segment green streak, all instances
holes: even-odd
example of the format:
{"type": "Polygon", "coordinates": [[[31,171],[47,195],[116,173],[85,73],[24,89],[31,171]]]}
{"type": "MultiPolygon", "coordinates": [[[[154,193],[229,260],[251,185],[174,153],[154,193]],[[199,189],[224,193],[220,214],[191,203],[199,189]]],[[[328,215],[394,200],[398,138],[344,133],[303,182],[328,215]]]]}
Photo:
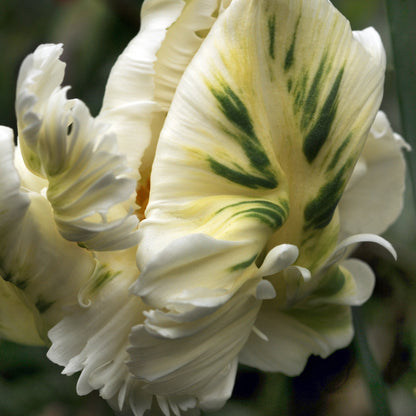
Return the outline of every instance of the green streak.
{"type": "Polygon", "coordinates": [[[105,265],[100,265],[98,270],[96,271],[96,275],[95,275],[90,283],[89,292],[89,293],[93,295],[99,290],[107,283],[121,273],[119,272],[113,272],[110,270],[106,269],[105,265]]]}
{"type": "Polygon", "coordinates": [[[328,172],[334,169],[337,165],[342,154],[345,150],[347,147],[352,137],[352,133],[350,133],[347,137],[342,143],[340,147],[338,148],[329,165],[327,169],[327,173],[328,172]]]}
{"type": "Polygon", "coordinates": [[[294,110],[295,114],[298,114],[300,110],[301,110],[305,99],[307,83],[309,78],[308,72],[306,71],[302,74],[300,83],[297,83],[294,93],[295,98],[293,108],[294,106],[294,110]]]}
{"type": "Polygon", "coordinates": [[[333,179],[321,187],[316,198],[309,202],[306,207],[304,213],[305,225],[304,227],[306,230],[311,228],[316,229],[321,229],[326,227],[332,219],[335,210],[342,195],[345,184],[345,172],[349,163],[339,171],[333,179]]]}
{"type": "Polygon", "coordinates": [[[269,42],[269,54],[270,56],[274,61],[275,57],[275,41],[276,17],[274,14],[268,21],[269,42]]]}
{"type": "Polygon", "coordinates": [[[271,228],[275,230],[281,227],[283,220],[281,216],[277,215],[275,211],[269,210],[265,208],[257,207],[259,208],[253,208],[246,210],[232,216],[240,215],[244,215],[246,217],[251,217],[256,219],[265,224],[271,228]]]}
{"type": "Polygon", "coordinates": [[[256,259],[257,258],[257,254],[256,254],[248,260],[244,262],[237,264],[229,268],[229,272],[232,272],[240,270],[245,269],[251,265],[256,259]]]}
{"type": "Polygon", "coordinates": [[[289,79],[287,82],[287,89],[289,93],[290,93],[292,89],[293,83],[292,79],[289,79]]]}
{"type": "Polygon", "coordinates": [[[252,121],[248,111],[245,105],[235,92],[227,85],[222,84],[222,90],[211,88],[211,92],[217,100],[224,115],[232,124],[251,138],[258,141],[254,131],[254,129],[252,121]]]}
{"type": "Polygon", "coordinates": [[[275,189],[278,185],[277,179],[272,169],[270,160],[256,134],[252,119],[246,106],[236,93],[223,81],[219,80],[220,88],[210,87],[211,92],[217,101],[220,110],[226,118],[237,130],[236,132],[231,132],[223,125],[223,129],[226,135],[237,143],[241,147],[249,162],[251,169],[248,171],[234,163],[232,168],[210,156],[207,157],[211,170],[218,175],[223,177],[230,181],[252,189],[262,188],[271,189],[275,189]]]}
{"type": "Polygon", "coordinates": [[[291,44],[288,50],[287,51],[284,64],[284,71],[286,72],[293,66],[294,62],[294,56],[296,40],[298,27],[299,26],[300,16],[297,21],[291,44]]]}
{"type": "Polygon", "coordinates": [[[320,112],[320,114],[314,125],[306,137],[304,142],[303,149],[304,154],[309,163],[312,163],[325,143],[329,135],[330,130],[336,114],[337,108],[337,101],[338,93],[343,75],[344,69],[341,69],[338,74],[332,87],[320,112]]]}
{"type": "Polygon", "coordinates": [[[226,206],[217,211],[215,215],[216,215],[226,210],[238,207],[242,207],[243,209],[234,213],[231,217],[241,216],[254,218],[275,230],[279,228],[283,224],[287,217],[288,213],[288,209],[275,204],[269,201],[257,200],[252,201],[244,201],[226,206]],[[250,206],[244,209],[248,205],[250,206]]]}
{"type": "Polygon", "coordinates": [[[365,328],[362,317],[361,308],[353,307],[352,310],[353,322],[355,331],[354,346],[357,353],[359,363],[370,394],[374,412],[374,415],[381,416],[391,416],[387,395],[382,376],[369,347],[367,340],[365,328]]]}
{"type": "Polygon", "coordinates": [[[322,89],[322,79],[326,70],[327,55],[325,54],[322,58],[319,66],[317,72],[316,72],[303,107],[303,114],[301,122],[301,129],[304,130],[309,125],[315,114],[318,102],[320,90],[322,89]]]}
{"type": "Polygon", "coordinates": [[[267,177],[261,177],[257,176],[230,168],[219,162],[209,156],[208,161],[210,165],[211,170],[216,174],[225,178],[230,181],[249,188],[254,189],[262,188],[271,189],[275,189],[278,184],[275,178],[271,175],[267,177]]]}

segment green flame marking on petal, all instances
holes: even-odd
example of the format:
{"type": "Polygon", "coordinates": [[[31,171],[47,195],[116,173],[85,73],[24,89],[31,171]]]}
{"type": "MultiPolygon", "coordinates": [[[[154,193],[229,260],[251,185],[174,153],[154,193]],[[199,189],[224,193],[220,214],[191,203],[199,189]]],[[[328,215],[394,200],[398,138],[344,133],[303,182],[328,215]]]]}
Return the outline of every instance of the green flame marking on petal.
{"type": "Polygon", "coordinates": [[[303,151],[309,163],[311,163],[316,157],[328,138],[331,127],[334,121],[337,110],[337,98],[344,70],[341,69],[338,74],[332,87],[329,93],[318,117],[313,126],[304,140],[303,151]]]}
{"type": "Polygon", "coordinates": [[[248,160],[250,166],[255,172],[247,172],[247,170],[237,165],[230,167],[220,162],[212,156],[208,156],[208,161],[212,170],[218,175],[223,177],[235,183],[255,189],[259,188],[274,189],[279,185],[276,176],[271,167],[271,163],[262,144],[256,134],[252,119],[246,106],[239,96],[223,81],[219,81],[219,87],[210,86],[210,90],[217,101],[219,108],[227,120],[236,130],[236,132],[229,131],[229,127],[222,126],[224,130],[230,138],[234,140],[242,149],[248,160]]]}

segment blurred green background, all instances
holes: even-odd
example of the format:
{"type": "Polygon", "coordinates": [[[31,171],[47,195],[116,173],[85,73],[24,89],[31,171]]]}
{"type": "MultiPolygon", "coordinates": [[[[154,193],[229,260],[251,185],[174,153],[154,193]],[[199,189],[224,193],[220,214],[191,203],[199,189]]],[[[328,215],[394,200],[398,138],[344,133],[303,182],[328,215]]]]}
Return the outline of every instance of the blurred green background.
{"type": "MultiPolygon", "coordinates": [[[[86,102],[94,116],[100,108],[106,80],[113,63],[131,38],[137,33],[140,24],[139,13],[141,0],[1,0],[0,15],[0,124],[15,128],[14,99],[17,74],[21,61],[41,43],[64,43],[64,59],[67,64],[65,85],[71,85],[70,96],[79,98],[86,102]]],[[[386,235],[399,252],[399,260],[395,264],[372,246],[363,245],[355,255],[368,261],[377,274],[377,284],[373,298],[359,311],[365,334],[386,386],[386,394],[393,416],[416,416],[416,312],[416,225],[414,204],[409,190],[404,211],[398,222],[386,235]]],[[[302,375],[292,379],[276,374],[262,374],[243,366],[239,372],[232,400],[220,411],[211,414],[215,416],[332,416],[379,416],[384,410],[373,411],[368,384],[365,380],[361,357],[362,348],[355,345],[338,351],[326,360],[312,357],[302,375]]],[[[76,376],[66,377],[60,375],[61,369],[48,361],[45,356],[46,349],[25,347],[0,340],[0,416],[64,416],[113,415],[111,410],[95,393],[81,398],[75,394],[76,376]]],[[[334,4],[350,21],[354,30],[373,25],[380,33],[387,51],[388,61],[384,102],[382,106],[396,131],[403,133],[396,87],[391,38],[384,0],[333,0],[334,4]]],[[[408,51],[409,56],[416,56],[415,48],[408,51]]],[[[406,0],[400,0],[400,7],[406,7],[406,0]]],[[[375,394],[384,394],[375,388],[375,394]]],[[[416,120],[416,107],[412,114],[416,120]]]]}

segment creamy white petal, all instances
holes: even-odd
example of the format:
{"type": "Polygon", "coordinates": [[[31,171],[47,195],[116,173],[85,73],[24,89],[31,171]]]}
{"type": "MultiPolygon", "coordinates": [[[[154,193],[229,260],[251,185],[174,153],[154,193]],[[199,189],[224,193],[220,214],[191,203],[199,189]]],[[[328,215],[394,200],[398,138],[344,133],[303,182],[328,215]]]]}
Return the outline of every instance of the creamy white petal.
{"type": "Polygon", "coordinates": [[[22,344],[37,345],[44,345],[47,341],[42,336],[44,333],[42,322],[39,311],[36,308],[26,297],[23,291],[18,288],[13,284],[5,280],[1,272],[0,279],[0,339],[3,338],[22,344]]]}
{"type": "MultiPolygon", "coordinates": [[[[37,322],[38,337],[47,342],[46,331],[63,316],[65,307],[76,302],[78,291],[94,270],[95,262],[91,254],[74,244],[63,239],[56,228],[51,208],[47,200],[39,194],[23,192],[20,188],[20,180],[13,163],[13,153],[14,147],[11,133],[4,134],[5,130],[0,128],[0,167],[2,191],[0,198],[0,270],[2,278],[18,289],[14,290],[3,284],[4,293],[15,293],[18,298],[27,305],[25,315],[30,310],[35,311],[32,319],[37,322]]],[[[21,324],[27,325],[29,320],[21,324]]],[[[16,296],[14,302],[18,302],[16,296]]]]}
{"type": "Polygon", "coordinates": [[[285,311],[281,311],[271,308],[263,307],[258,316],[255,325],[267,338],[267,340],[260,338],[253,332],[240,355],[240,362],[264,371],[276,371],[292,376],[297,375],[303,370],[308,358],[312,354],[319,355],[325,358],[335,350],[346,346],[351,342],[353,331],[349,307],[341,305],[323,305],[315,308],[302,308],[285,311]]]}
{"type": "Polygon", "coordinates": [[[404,140],[397,134],[393,132],[384,112],[379,112],[371,129],[361,156],[339,205],[340,212],[341,230],[344,236],[363,232],[376,233],[382,233],[396,220],[401,211],[403,204],[403,196],[405,184],[405,162],[403,150],[411,150],[404,140]]]}
{"type": "Polygon", "coordinates": [[[13,131],[6,127],[0,126],[0,231],[1,237],[0,248],[0,337],[26,344],[41,345],[45,343],[43,324],[39,312],[33,303],[25,296],[24,292],[8,280],[13,279],[10,268],[4,258],[7,254],[5,246],[10,244],[5,240],[14,235],[14,230],[27,212],[30,202],[29,196],[20,190],[20,178],[13,164],[14,154],[13,131]]]}
{"type": "Polygon", "coordinates": [[[260,304],[254,297],[255,285],[251,283],[246,286],[214,313],[190,322],[182,321],[179,314],[176,318],[172,314],[154,313],[148,312],[145,324],[133,328],[130,340],[132,345],[129,349],[130,359],[128,366],[134,375],[147,382],[145,389],[156,394],[188,394],[193,395],[208,408],[222,404],[231,393],[235,372],[235,358],[247,339],[260,304]],[[159,319],[165,320],[161,326],[166,329],[168,320],[170,321],[171,338],[164,337],[164,330],[159,334],[157,328],[159,319]],[[219,395],[218,384],[221,383],[228,388],[219,395]]]}
{"type": "Polygon", "coordinates": [[[344,292],[342,303],[353,306],[357,306],[362,304],[368,300],[372,293],[375,285],[375,275],[371,268],[365,263],[357,259],[348,259],[341,262],[342,267],[349,271],[354,280],[354,284],[350,290],[344,292]]]}
{"type": "Polygon", "coordinates": [[[77,302],[78,292],[94,271],[96,261],[89,252],[62,238],[57,229],[53,220],[53,213],[47,200],[39,194],[28,194],[30,201],[30,205],[26,213],[0,240],[0,255],[2,274],[4,278],[24,292],[26,298],[39,312],[42,322],[42,332],[40,336],[46,339],[46,331],[63,317],[65,313],[65,308],[77,302]]]}
{"type": "Polygon", "coordinates": [[[285,269],[294,263],[299,255],[299,251],[297,247],[292,245],[286,244],[282,244],[275,247],[268,253],[259,269],[258,274],[263,277],[275,274],[285,269]]]}
{"type": "Polygon", "coordinates": [[[290,375],[299,374],[303,369],[309,356],[313,354],[325,357],[335,350],[346,346],[351,341],[353,333],[350,306],[361,305],[369,298],[373,290],[375,282],[374,274],[367,264],[355,259],[347,259],[342,262],[340,266],[331,262],[321,270],[311,279],[303,280],[301,270],[294,274],[286,270],[284,276],[284,287],[280,286],[280,290],[285,292],[286,300],[278,295],[277,300],[265,301],[255,323],[255,327],[259,330],[262,336],[252,333],[247,344],[240,355],[240,362],[267,371],[278,371],[290,375]]]}
{"type": "Polygon", "coordinates": [[[329,260],[326,265],[326,268],[346,258],[358,244],[368,242],[377,244],[387,250],[392,256],[396,261],[397,257],[397,254],[392,244],[382,237],[378,235],[374,234],[357,234],[348,237],[343,240],[338,244],[329,260]]]}
{"type": "Polygon", "coordinates": [[[195,229],[221,239],[250,239],[261,248],[269,238],[268,249],[284,242],[300,247],[299,265],[317,270],[334,248],[338,234],[336,208],[380,103],[384,70],[382,44],[372,31],[371,38],[375,51],[369,53],[367,43],[354,37],[347,22],[328,1],[273,1],[235,1],[220,15],[180,82],[160,138],[152,173],[150,198],[141,232],[143,236],[141,250],[156,253],[180,235],[195,229]]]}
{"type": "Polygon", "coordinates": [[[185,70],[211,28],[217,17],[213,16],[218,14],[218,0],[192,0],[186,2],[181,14],[177,20],[170,26],[167,32],[166,37],[157,54],[157,60],[155,63],[155,97],[158,104],[164,111],[168,111],[174,94],[181,78],[185,70]]]}
{"type": "Polygon", "coordinates": [[[139,33],[129,44],[120,56],[112,69],[107,84],[102,109],[98,118],[110,124],[111,131],[116,132],[120,151],[127,157],[127,164],[131,169],[129,175],[137,181],[139,178],[139,168],[145,151],[151,144],[152,139],[157,140],[158,130],[153,135],[152,128],[154,113],[161,110],[155,100],[155,63],[157,59],[157,54],[165,38],[168,29],[180,15],[185,5],[184,0],[148,0],[143,3],[141,14],[141,28],[139,33]]]}
{"type": "Polygon", "coordinates": [[[22,155],[20,147],[20,143],[17,143],[17,146],[15,146],[14,159],[14,164],[20,178],[21,186],[24,190],[28,191],[32,191],[36,193],[46,192],[48,185],[48,181],[34,174],[27,168],[22,155]]]}
{"type": "MultiPolygon", "coordinates": [[[[93,119],[85,105],[80,100],[67,100],[66,95],[67,88],[60,88],[64,73],[64,65],[59,59],[62,49],[61,45],[42,45],[24,60],[18,78],[16,106],[20,145],[23,158],[28,168],[35,174],[48,181],[47,196],[54,210],[55,220],[62,235],[68,240],[80,242],[93,249],[116,249],[136,244],[136,236],[137,218],[125,209],[123,203],[135,193],[135,181],[126,177],[128,170],[124,157],[119,154],[115,136],[107,132],[108,126],[93,119]]],[[[35,182],[33,189],[39,187],[35,182]]]]}
{"type": "Polygon", "coordinates": [[[0,125],[0,187],[1,191],[0,200],[0,227],[4,239],[8,229],[14,227],[16,222],[22,218],[27,210],[30,203],[28,195],[20,190],[20,178],[14,166],[14,152],[13,131],[9,128],[0,125]]]}
{"type": "MultiPolygon", "coordinates": [[[[149,261],[143,260],[146,264],[139,279],[135,282],[131,289],[135,294],[141,296],[146,303],[160,309],[169,308],[186,313],[187,305],[201,306],[200,313],[208,313],[226,301],[243,285],[246,280],[256,277],[255,261],[257,254],[249,243],[217,240],[203,234],[192,234],[174,241],[149,261]]],[[[196,313],[192,307],[192,313],[196,313]]]]}
{"type": "Polygon", "coordinates": [[[142,391],[143,383],[139,382],[130,375],[125,363],[128,358],[127,347],[129,343],[128,338],[131,328],[144,320],[143,313],[145,306],[138,297],[129,295],[128,287],[137,277],[138,271],[134,264],[134,248],[118,252],[104,253],[98,256],[98,262],[96,271],[80,292],[80,304],[74,307],[48,334],[52,344],[47,355],[50,360],[64,367],[63,373],[69,375],[81,371],[76,388],[79,395],[83,395],[98,389],[102,397],[120,409],[130,411],[132,408],[135,415],[142,415],[145,410],[151,407],[152,395],[142,391]]]}

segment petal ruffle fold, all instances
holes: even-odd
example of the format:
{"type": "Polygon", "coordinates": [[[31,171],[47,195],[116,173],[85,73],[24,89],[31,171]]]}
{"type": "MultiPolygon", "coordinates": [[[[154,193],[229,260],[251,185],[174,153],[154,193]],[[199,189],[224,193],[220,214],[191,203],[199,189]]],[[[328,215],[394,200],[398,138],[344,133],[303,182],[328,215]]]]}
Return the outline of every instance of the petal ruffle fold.
{"type": "Polygon", "coordinates": [[[80,100],[67,100],[66,95],[67,88],[60,88],[64,73],[64,64],[58,59],[63,50],[60,45],[41,45],[34,53],[28,56],[22,64],[18,79],[16,105],[20,146],[24,161],[31,172],[48,181],[47,197],[53,207],[56,224],[65,239],[82,243],[90,248],[98,250],[116,250],[137,244],[136,231],[138,220],[124,205],[135,191],[136,182],[126,176],[128,169],[123,156],[119,154],[115,136],[107,132],[108,127],[92,118],[86,106],[80,100]]]}

